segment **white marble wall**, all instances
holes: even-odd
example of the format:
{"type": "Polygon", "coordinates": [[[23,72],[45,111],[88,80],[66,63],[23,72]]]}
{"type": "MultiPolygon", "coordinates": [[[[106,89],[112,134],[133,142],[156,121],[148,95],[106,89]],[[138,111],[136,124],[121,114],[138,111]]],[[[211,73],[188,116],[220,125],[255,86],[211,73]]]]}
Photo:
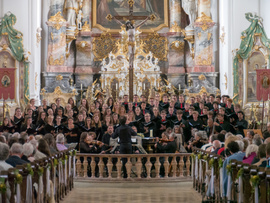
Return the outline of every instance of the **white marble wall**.
{"type": "Polygon", "coordinates": [[[14,27],[23,33],[23,39],[24,49],[31,52],[31,56],[29,58],[31,62],[29,69],[29,84],[30,98],[35,98],[38,105],[40,98],[39,94],[40,90],[40,86],[41,58],[41,45],[37,46],[36,35],[36,31],[38,27],[41,27],[41,0],[0,0],[0,17],[3,17],[5,13],[9,11],[17,17],[17,21],[14,27]]]}
{"type": "Polygon", "coordinates": [[[220,80],[220,84],[221,94],[227,94],[233,97],[233,61],[232,50],[239,48],[241,42],[240,35],[241,37],[241,32],[249,27],[250,23],[245,17],[245,13],[250,12],[255,12],[264,18],[264,25],[269,39],[270,35],[270,23],[269,21],[270,17],[270,13],[268,8],[270,7],[270,0],[219,0],[219,36],[221,36],[223,32],[222,29],[224,26],[225,34],[225,40],[224,45],[219,39],[219,60],[220,80]],[[226,90],[225,83],[225,74],[227,74],[228,81],[226,90]]]}

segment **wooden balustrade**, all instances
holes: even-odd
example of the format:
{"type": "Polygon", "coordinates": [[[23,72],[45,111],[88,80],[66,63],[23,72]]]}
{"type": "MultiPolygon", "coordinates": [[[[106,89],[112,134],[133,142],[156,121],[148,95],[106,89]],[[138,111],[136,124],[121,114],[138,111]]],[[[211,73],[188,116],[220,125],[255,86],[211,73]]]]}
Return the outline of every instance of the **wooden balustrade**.
{"type": "Polygon", "coordinates": [[[123,168],[122,170],[123,160],[121,159],[126,159],[125,168],[126,166],[127,179],[140,179],[144,178],[148,180],[155,179],[173,179],[177,180],[182,178],[191,178],[190,166],[191,166],[191,153],[160,154],[94,154],[87,154],[77,153],[77,157],[76,168],[77,179],[83,178],[81,179],[89,178],[89,180],[109,180],[107,179],[123,180],[123,168]]]}
{"type": "Polygon", "coordinates": [[[201,193],[204,199],[211,200],[214,202],[221,202],[228,201],[233,202],[237,202],[264,203],[270,203],[270,169],[268,168],[258,167],[254,165],[245,164],[239,161],[233,160],[230,162],[230,166],[231,184],[230,191],[227,191],[227,197],[223,197],[222,186],[223,184],[221,171],[224,157],[196,148],[194,148],[193,151],[191,163],[192,165],[192,170],[193,186],[197,191],[201,193]],[[214,174],[213,185],[211,182],[212,174],[210,177],[210,182],[206,175],[209,174],[212,169],[214,174]],[[214,195],[211,194],[211,187],[214,186],[214,195]],[[206,185],[208,186],[206,189],[202,187],[206,185]],[[203,176],[201,178],[200,174],[203,176]],[[230,193],[230,198],[228,195],[230,193]]]}
{"type": "Polygon", "coordinates": [[[65,150],[67,151],[60,152],[50,157],[42,159],[26,164],[11,168],[7,171],[1,171],[0,176],[0,202],[4,203],[8,202],[12,203],[19,202],[36,202],[40,203],[45,202],[50,202],[54,197],[55,202],[59,202],[73,187],[73,180],[75,172],[75,150],[65,150]],[[17,199],[19,196],[20,200],[17,199]]]}

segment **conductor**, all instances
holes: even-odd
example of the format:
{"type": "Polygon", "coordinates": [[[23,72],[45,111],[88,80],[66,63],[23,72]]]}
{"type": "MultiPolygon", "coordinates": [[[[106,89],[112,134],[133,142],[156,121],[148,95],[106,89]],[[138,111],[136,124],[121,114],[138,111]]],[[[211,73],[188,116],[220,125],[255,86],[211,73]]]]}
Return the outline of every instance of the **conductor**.
{"type": "MultiPolygon", "coordinates": [[[[118,137],[120,138],[120,154],[132,154],[132,149],[131,136],[136,136],[137,134],[130,126],[126,125],[126,120],[128,119],[124,116],[121,116],[119,120],[120,124],[120,127],[117,128],[115,132],[114,134],[113,132],[112,138],[114,138],[114,139],[118,137]]],[[[125,165],[127,161],[127,158],[123,158],[122,161],[123,165],[122,165],[124,176],[124,178],[127,178],[126,168],[125,165]]]]}

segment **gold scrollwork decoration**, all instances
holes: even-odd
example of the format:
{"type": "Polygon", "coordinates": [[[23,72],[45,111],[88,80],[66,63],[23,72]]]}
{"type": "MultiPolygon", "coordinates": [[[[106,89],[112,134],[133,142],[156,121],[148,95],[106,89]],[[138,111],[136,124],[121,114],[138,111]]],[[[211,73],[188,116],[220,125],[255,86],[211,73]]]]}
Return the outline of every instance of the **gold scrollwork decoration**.
{"type": "Polygon", "coordinates": [[[61,75],[57,75],[56,78],[57,81],[61,81],[63,78],[63,76],[61,75]]]}
{"type": "Polygon", "coordinates": [[[159,58],[158,59],[163,61],[167,61],[168,43],[168,41],[166,37],[161,36],[156,32],[149,34],[143,41],[143,48],[145,53],[152,52],[155,58],[159,58]]]}
{"type": "Polygon", "coordinates": [[[88,21],[85,21],[84,25],[82,27],[82,31],[91,31],[90,27],[88,23],[88,21]]]}
{"type": "Polygon", "coordinates": [[[201,27],[203,31],[207,30],[213,22],[213,21],[210,16],[207,16],[203,11],[201,17],[197,18],[196,23],[199,23],[200,28],[201,27]]]}
{"type": "Polygon", "coordinates": [[[55,61],[52,55],[49,57],[49,65],[64,65],[65,60],[63,55],[59,58],[61,59],[55,59],[55,61]]]}
{"type": "Polygon", "coordinates": [[[205,75],[202,74],[197,78],[202,81],[205,80],[206,80],[206,79],[205,75]]]}
{"type": "Polygon", "coordinates": [[[63,92],[61,90],[60,86],[57,86],[54,91],[53,93],[58,95],[58,96],[63,94],[63,92]]]}
{"type": "Polygon", "coordinates": [[[87,41],[82,41],[78,43],[77,46],[77,50],[82,52],[90,54],[90,50],[91,46],[87,41]]]}
{"type": "Polygon", "coordinates": [[[178,25],[176,21],[173,21],[175,22],[171,25],[170,32],[182,32],[182,30],[180,26],[178,25]]]}
{"type": "Polygon", "coordinates": [[[107,57],[110,52],[115,52],[117,48],[116,44],[117,40],[111,36],[111,34],[107,32],[103,32],[100,37],[95,37],[93,41],[93,53],[95,57],[94,61],[102,61],[103,58],[107,57]]]}
{"type": "Polygon", "coordinates": [[[180,51],[184,49],[184,45],[185,43],[178,40],[177,41],[173,41],[171,44],[171,48],[177,51],[180,51]]]}
{"type": "Polygon", "coordinates": [[[49,22],[53,22],[54,23],[53,26],[55,29],[59,30],[62,26],[63,23],[66,22],[66,21],[62,15],[61,16],[61,11],[57,12],[53,17],[52,15],[49,19],[49,22]]]}
{"type": "Polygon", "coordinates": [[[209,55],[207,59],[202,59],[201,56],[198,56],[196,63],[197,62],[196,64],[198,65],[205,66],[210,66],[212,63],[212,57],[210,56],[209,55]]]}

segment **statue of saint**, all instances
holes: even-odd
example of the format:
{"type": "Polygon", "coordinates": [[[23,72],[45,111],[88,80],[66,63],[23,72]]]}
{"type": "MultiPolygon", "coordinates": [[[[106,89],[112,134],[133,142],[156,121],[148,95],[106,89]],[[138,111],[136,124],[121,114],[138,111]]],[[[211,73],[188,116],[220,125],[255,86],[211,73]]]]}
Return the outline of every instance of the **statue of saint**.
{"type": "Polygon", "coordinates": [[[78,4],[77,0],[68,0],[66,1],[67,17],[67,22],[69,23],[69,27],[73,27],[76,26],[76,12],[78,8],[78,4]]]}
{"type": "Polygon", "coordinates": [[[79,12],[77,16],[77,26],[78,30],[81,30],[82,28],[82,21],[83,15],[82,10],[79,10],[79,12]]]}
{"type": "Polygon", "coordinates": [[[193,27],[195,21],[197,17],[197,13],[198,9],[197,4],[198,4],[198,0],[182,0],[182,6],[185,12],[189,17],[190,23],[188,27],[193,27]]]}

